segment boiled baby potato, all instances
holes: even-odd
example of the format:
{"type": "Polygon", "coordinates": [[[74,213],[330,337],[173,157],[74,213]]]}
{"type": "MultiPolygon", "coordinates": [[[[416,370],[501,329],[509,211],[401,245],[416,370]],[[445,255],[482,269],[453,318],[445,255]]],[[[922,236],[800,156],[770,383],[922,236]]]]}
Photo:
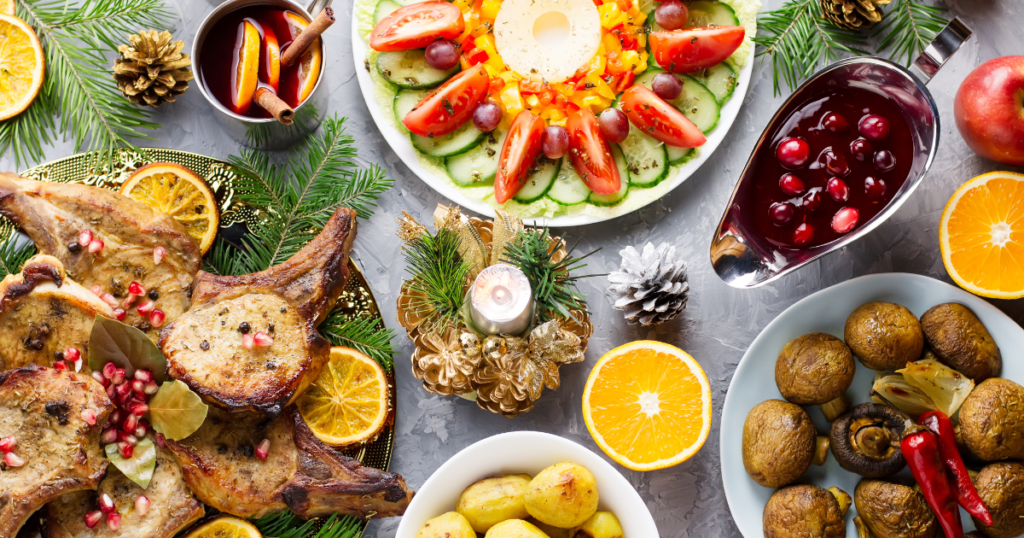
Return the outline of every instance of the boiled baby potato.
{"type": "Polygon", "coordinates": [[[476,534],[467,520],[461,515],[455,512],[449,512],[429,520],[416,534],[416,538],[476,538],[476,534]]]}
{"type": "Polygon", "coordinates": [[[597,510],[599,500],[595,477],[589,470],[577,464],[563,462],[551,466],[543,470],[529,483],[525,496],[526,509],[531,516],[544,523],[561,528],[572,528],[581,525],[594,515],[597,510]]]}
{"type": "Polygon", "coordinates": [[[485,533],[494,525],[506,520],[528,518],[524,502],[524,495],[531,478],[528,474],[518,474],[484,479],[473,484],[460,495],[455,510],[467,519],[477,533],[485,533]]]}
{"type": "Polygon", "coordinates": [[[485,538],[550,538],[548,535],[532,524],[526,521],[517,519],[512,519],[501,522],[493,526],[486,533],[485,538]]]}
{"type": "Polygon", "coordinates": [[[595,514],[576,530],[572,538],[623,538],[623,532],[619,521],[615,515],[610,512],[600,511],[595,514]]]}

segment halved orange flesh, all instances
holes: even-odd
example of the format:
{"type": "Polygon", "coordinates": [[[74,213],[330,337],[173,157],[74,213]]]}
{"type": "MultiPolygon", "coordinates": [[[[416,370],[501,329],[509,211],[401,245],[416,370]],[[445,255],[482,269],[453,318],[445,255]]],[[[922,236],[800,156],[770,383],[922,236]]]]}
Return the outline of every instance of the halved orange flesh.
{"type": "Polygon", "coordinates": [[[16,12],[15,7],[15,0],[0,0],[0,14],[6,15],[15,16],[16,12]]]}
{"type": "MultiPolygon", "coordinates": [[[[320,73],[322,62],[322,40],[318,38],[302,57],[299,61],[299,76],[301,81],[298,94],[298,104],[304,102],[312,92],[316,85],[320,73]]],[[[286,12],[286,17],[292,29],[293,36],[297,37],[310,24],[304,18],[292,12],[286,12]]]]}
{"type": "Polygon", "coordinates": [[[976,177],[961,186],[950,199],[943,212],[939,229],[940,247],[944,264],[950,276],[958,285],[974,294],[989,298],[1014,299],[1024,297],[1024,175],[1012,172],[998,171],[976,177]]]}
{"type": "Polygon", "coordinates": [[[137,169],[122,185],[121,194],[140,202],[153,209],[169,215],[182,225],[190,236],[200,248],[201,253],[205,254],[212,245],[219,227],[219,210],[214,196],[202,178],[186,167],[172,163],[153,163],[137,169]]]}
{"type": "Polygon", "coordinates": [[[275,93],[279,89],[280,75],[280,48],[278,38],[272,29],[268,26],[264,28],[264,64],[261,69],[261,75],[265,78],[265,82],[274,89],[275,93]]]}
{"type": "Polygon", "coordinates": [[[389,382],[383,368],[373,359],[354,349],[343,347],[333,347],[327,364],[309,388],[297,401],[297,406],[304,420],[316,437],[328,445],[340,448],[373,440],[385,426],[390,412],[389,382]]]}
{"type": "Polygon", "coordinates": [[[232,106],[235,113],[245,114],[253,102],[253,95],[257,88],[258,80],[261,38],[258,29],[252,22],[244,21],[239,25],[239,35],[236,41],[237,56],[232,90],[232,106]]]}
{"type": "Polygon", "coordinates": [[[655,341],[637,341],[612,350],[600,359],[589,376],[583,395],[583,416],[589,431],[602,450],[618,463],[632,470],[647,471],[674,466],[688,459],[701,449],[710,433],[712,414],[711,389],[703,369],[689,354],[673,346],[655,341]]]}
{"type": "Polygon", "coordinates": [[[188,533],[185,538],[261,538],[261,534],[257,528],[251,523],[247,521],[236,517],[222,516],[197,525],[188,533]]]}
{"type": "Polygon", "coordinates": [[[42,46],[34,30],[22,20],[11,15],[0,14],[0,121],[12,118],[27,109],[36,98],[43,84],[45,73],[45,63],[42,46]]]}

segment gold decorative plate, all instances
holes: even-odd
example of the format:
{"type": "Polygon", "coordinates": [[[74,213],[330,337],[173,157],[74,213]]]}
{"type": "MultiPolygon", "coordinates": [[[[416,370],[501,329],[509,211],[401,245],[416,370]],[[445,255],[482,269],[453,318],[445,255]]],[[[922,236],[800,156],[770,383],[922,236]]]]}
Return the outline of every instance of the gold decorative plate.
{"type": "MultiPolygon", "coordinates": [[[[112,163],[99,167],[95,166],[96,153],[83,153],[39,165],[23,172],[22,176],[37,180],[64,183],[80,183],[118,190],[124,181],[139,167],[154,162],[169,162],[185,166],[204,178],[216,198],[221,214],[221,231],[240,223],[253,228],[261,224],[259,213],[234,200],[234,182],[238,174],[230,163],[198,154],[170,149],[142,148],[146,155],[134,150],[124,148],[116,151],[112,163]]],[[[384,321],[368,283],[355,262],[349,258],[350,278],[336,306],[347,317],[364,317],[376,319],[378,328],[385,329],[384,321]]],[[[391,413],[384,431],[372,442],[364,446],[344,451],[345,455],[356,459],[366,466],[388,471],[394,449],[396,400],[394,373],[388,371],[391,413]]],[[[7,219],[0,216],[0,237],[8,237],[17,227],[7,219]]]]}

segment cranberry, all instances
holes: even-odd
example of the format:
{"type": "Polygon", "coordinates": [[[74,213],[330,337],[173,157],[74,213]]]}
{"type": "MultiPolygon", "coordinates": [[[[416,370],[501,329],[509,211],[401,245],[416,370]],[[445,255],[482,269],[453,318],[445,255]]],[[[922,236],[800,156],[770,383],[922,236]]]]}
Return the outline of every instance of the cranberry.
{"type": "Polygon", "coordinates": [[[881,172],[886,172],[892,170],[895,166],[895,159],[891,152],[887,150],[880,150],[874,154],[873,163],[876,169],[881,172]]]}
{"type": "Polygon", "coordinates": [[[849,124],[845,117],[837,113],[829,113],[824,118],[822,122],[822,127],[836,133],[840,133],[845,131],[849,128],[849,124]]]}
{"type": "Polygon", "coordinates": [[[795,214],[795,210],[792,204],[785,202],[777,203],[771,206],[770,215],[773,222],[776,226],[782,226],[791,221],[795,214]]]}
{"type": "Polygon", "coordinates": [[[781,141],[776,150],[776,155],[779,162],[785,167],[793,169],[798,168],[806,164],[809,160],[810,150],[808,143],[803,139],[798,137],[787,137],[781,141]]]}
{"type": "Polygon", "coordinates": [[[793,243],[797,246],[804,246],[808,244],[813,240],[814,234],[814,230],[813,226],[807,223],[802,223],[794,230],[793,237],[793,243]]]}
{"type": "Polygon", "coordinates": [[[655,21],[665,30],[673,30],[682,29],[688,21],[688,10],[685,4],[677,0],[668,0],[661,3],[655,10],[655,21]]]}
{"type": "Polygon", "coordinates": [[[625,114],[620,110],[613,108],[608,108],[601,112],[599,119],[599,127],[606,140],[613,143],[620,143],[624,141],[629,133],[629,121],[625,114]]]}
{"type": "Polygon", "coordinates": [[[817,168],[824,167],[833,175],[843,177],[849,174],[851,170],[845,158],[842,154],[836,152],[830,146],[822,151],[818,158],[818,164],[811,168],[817,168]]]}
{"type": "Polygon", "coordinates": [[[845,202],[849,199],[850,191],[846,182],[838,178],[831,178],[828,182],[826,188],[830,196],[836,201],[841,203],[845,202]]]}
{"type": "Polygon", "coordinates": [[[835,232],[842,234],[852,231],[857,225],[859,218],[859,212],[857,209],[850,207],[844,207],[837,212],[833,218],[832,223],[832,227],[835,232]]]}
{"type": "Polygon", "coordinates": [[[873,178],[875,177],[869,176],[864,180],[864,186],[865,192],[869,198],[875,199],[879,199],[883,197],[886,191],[886,185],[884,180],[873,178]]]}
{"type": "Polygon", "coordinates": [[[800,195],[804,192],[805,188],[804,182],[800,178],[793,174],[787,173],[780,178],[780,188],[786,195],[796,196],[800,195]]]}
{"type": "Polygon", "coordinates": [[[563,126],[553,125],[548,127],[543,131],[542,138],[542,150],[545,156],[551,159],[557,159],[563,157],[568,150],[569,144],[569,136],[568,132],[563,126]]]}
{"type": "Polygon", "coordinates": [[[873,149],[870,142],[863,138],[857,138],[850,143],[850,149],[852,154],[858,161],[863,162],[867,161],[873,154],[873,149]]]}
{"type": "Polygon", "coordinates": [[[459,53],[458,48],[452,41],[441,39],[428,44],[425,50],[425,61],[432,67],[439,70],[449,70],[456,66],[459,62],[459,53]]]}
{"type": "Polygon", "coordinates": [[[859,125],[859,132],[866,138],[872,141],[880,141],[884,139],[888,136],[890,128],[890,122],[882,116],[871,114],[861,118],[859,125]]]}
{"type": "Polygon", "coordinates": [[[503,116],[501,107],[492,102],[484,102],[477,106],[473,113],[472,119],[476,128],[482,132],[491,132],[498,126],[501,121],[503,116]]]}
{"type": "Polygon", "coordinates": [[[652,81],[652,91],[664,100],[673,100],[680,96],[682,91],[682,83],[678,76],[671,73],[658,73],[652,81]]]}
{"type": "Polygon", "coordinates": [[[807,211],[811,212],[815,212],[820,208],[821,200],[820,187],[817,187],[810,190],[802,199],[801,207],[807,211]]]}

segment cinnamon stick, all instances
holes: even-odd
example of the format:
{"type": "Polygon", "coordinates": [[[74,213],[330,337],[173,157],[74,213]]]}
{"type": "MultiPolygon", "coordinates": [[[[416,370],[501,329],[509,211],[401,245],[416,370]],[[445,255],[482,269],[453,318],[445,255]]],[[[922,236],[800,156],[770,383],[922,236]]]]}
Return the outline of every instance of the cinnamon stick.
{"type": "Polygon", "coordinates": [[[325,31],[335,22],[334,10],[330,7],[325,7],[321,13],[312,21],[286,49],[283,53],[280,61],[283,66],[289,66],[300,58],[314,43],[321,35],[325,31]]]}
{"type": "Polygon", "coordinates": [[[254,100],[263,108],[272,114],[275,119],[284,125],[291,125],[294,119],[295,111],[285,102],[271,89],[260,86],[254,94],[254,100]]]}

